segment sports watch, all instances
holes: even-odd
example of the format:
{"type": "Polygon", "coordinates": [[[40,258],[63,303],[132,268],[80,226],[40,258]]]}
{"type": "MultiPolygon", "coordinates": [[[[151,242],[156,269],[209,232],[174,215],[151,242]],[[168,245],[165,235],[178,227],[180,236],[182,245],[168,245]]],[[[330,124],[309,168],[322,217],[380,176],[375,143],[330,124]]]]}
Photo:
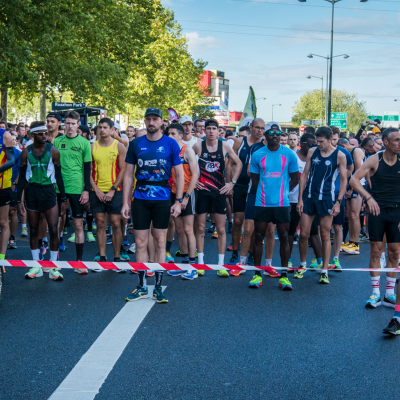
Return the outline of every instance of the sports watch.
{"type": "Polygon", "coordinates": [[[339,204],[340,206],[341,204],[343,199],[337,199],[337,201],[339,204]]]}
{"type": "Polygon", "coordinates": [[[180,199],[176,198],[176,201],[179,201],[181,204],[183,201],[183,200],[181,197],[180,199]]]}
{"type": "Polygon", "coordinates": [[[237,182],[237,181],[232,179],[231,182],[231,183],[236,184],[237,182]]]}
{"type": "Polygon", "coordinates": [[[110,191],[111,190],[117,191],[116,190],[115,186],[111,186],[111,187],[110,191]]]}
{"type": "Polygon", "coordinates": [[[185,197],[188,198],[190,198],[191,195],[187,193],[185,193],[185,197]]]}

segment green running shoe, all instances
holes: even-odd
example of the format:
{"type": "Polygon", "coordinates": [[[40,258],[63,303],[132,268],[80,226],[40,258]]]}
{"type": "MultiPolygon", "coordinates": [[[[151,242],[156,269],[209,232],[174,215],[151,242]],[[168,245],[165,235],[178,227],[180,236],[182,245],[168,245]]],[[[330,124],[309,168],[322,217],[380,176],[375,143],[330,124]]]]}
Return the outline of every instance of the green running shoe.
{"type": "Polygon", "coordinates": [[[92,232],[88,232],[87,235],[87,242],[91,243],[96,241],[96,240],[92,232]]]}
{"type": "Polygon", "coordinates": [[[25,278],[28,279],[33,279],[38,277],[42,277],[43,275],[43,271],[41,267],[33,267],[25,274],[25,278]]]}
{"type": "Polygon", "coordinates": [[[63,234],[67,234],[68,232],[66,227],[64,227],[63,232],[63,234]]]}
{"type": "Polygon", "coordinates": [[[68,238],[68,242],[75,242],[75,233],[74,233],[68,238]]]}
{"type": "Polygon", "coordinates": [[[226,270],[218,270],[217,273],[218,276],[223,277],[229,277],[229,272],[226,270]]]}
{"type": "Polygon", "coordinates": [[[161,286],[155,286],[155,288],[153,291],[153,300],[156,300],[157,303],[168,303],[168,299],[166,297],[163,293],[162,288],[161,286]]]}
{"type": "Polygon", "coordinates": [[[129,255],[127,254],[125,250],[121,247],[120,252],[120,259],[123,261],[129,261],[130,259],[129,255]]]}
{"type": "Polygon", "coordinates": [[[329,284],[329,281],[328,274],[324,273],[321,273],[320,276],[319,283],[324,284],[329,284]]]}
{"type": "Polygon", "coordinates": [[[292,273],[294,272],[293,267],[293,265],[291,261],[288,262],[288,267],[287,271],[288,273],[292,273]]]}
{"type": "Polygon", "coordinates": [[[252,288],[260,288],[258,287],[262,286],[262,277],[259,275],[254,275],[252,279],[249,283],[249,287],[252,288]]]}
{"type": "Polygon", "coordinates": [[[316,269],[317,267],[317,260],[315,256],[314,259],[313,257],[310,265],[309,268],[316,269]]]}
{"type": "Polygon", "coordinates": [[[339,259],[334,259],[332,265],[331,263],[332,269],[336,272],[342,272],[342,268],[340,264],[339,259]]]}
{"type": "Polygon", "coordinates": [[[302,279],[304,274],[305,274],[307,270],[306,267],[300,267],[300,269],[295,270],[294,274],[294,278],[298,279],[302,279]]]}
{"type": "Polygon", "coordinates": [[[288,278],[286,276],[279,278],[279,288],[282,290],[293,290],[292,285],[288,278]]]}
{"type": "Polygon", "coordinates": [[[128,296],[127,296],[125,300],[128,301],[135,301],[149,297],[147,288],[143,288],[142,286],[138,285],[136,289],[128,296]]]}

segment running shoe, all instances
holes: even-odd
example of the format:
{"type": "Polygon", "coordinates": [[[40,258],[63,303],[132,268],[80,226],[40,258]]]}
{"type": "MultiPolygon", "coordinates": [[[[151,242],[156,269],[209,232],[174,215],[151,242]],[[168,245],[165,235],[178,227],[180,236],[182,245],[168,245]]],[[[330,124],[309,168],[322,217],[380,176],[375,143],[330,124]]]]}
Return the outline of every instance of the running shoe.
{"type": "Polygon", "coordinates": [[[229,277],[229,272],[226,270],[218,270],[217,273],[218,276],[223,277],[229,277]]]}
{"type": "Polygon", "coordinates": [[[178,249],[175,254],[176,257],[181,257],[181,251],[178,249]]]}
{"type": "Polygon", "coordinates": [[[198,278],[198,274],[197,270],[193,270],[191,271],[187,271],[182,275],[182,279],[187,280],[192,280],[198,278]]]}
{"type": "MultiPolygon", "coordinates": [[[[119,273],[124,273],[128,272],[124,269],[116,269],[118,270],[114,270],[114,272],[119,273]]],[[[119,257],[114,257],[114,258],[113,262],[118,263],[122,261],[123,260],[119,257]]]]}
{"type": "Polygon", "coordinates": [[[400,335],[400,323],[398,319],[397,318],[393,318],[389,323],[387,327],[383,329],[383,333],[386,334],[396,335],[400,335]]]}
{"type": "Polygon", "coordinates": [[[49,243],[47,241],[43,241],[43,245],[47,251],[48,249],[49,251],[49,243]]]}
{"type": "Polygon", "coordinates": [[[248,255],[247,260],[247,265],[252,266],[254,266],[254,255],[248,255]]]}
{"type": "Polygon", "coordinates": [[[170,252],[167,252],[166,255],[166,262],[169,263],[174,263],[175,261],[173,257],[171,256],[170,252]]]}
{"type": "Polygon", "coordinates": [[[84,229],[86,231],[88,231],[88,226],[89,225],[85,224],[84,229]]]}
{"type": "Polygon", "coordinates": [[[16,244],[15,238],[11,237],[10,238],[10,239],[8,243],[8,248],[11,249],[17,249],[17,245],[16,244]]]}
{"type": "Polygon", "coordinates": [[[50,273],[50,269],[52,269],[47,267],[42,267],[43,274],[44,273],[50,273]]]}
{"type": "Polygon", "coordinates": [[[131,269],[130,273],[131,271],[131,274],[138,274],[138,271],[134,269],[131,269]]]}
{"type": "Polygon", "coordinates": [[[65,246],[64,241],[62,236],[59,241],[59,251],[65,251],[65,246]]]}
{"type": "Polygon", "coordinates": [[[129,261],[130,259],[130,258],[126,251],[121,247],[120,252],[120,259],[123,261],[129,261]]]}
{"type": "Polygon", "coordinates": [[[178,270],[174,271],[167,271],[167,273],[168,275],[176,277],[176,276],[180,276],[188,272],[189,271],[183,270],[178,270]]]}
{"type": "Polygon", "coordinates": [[[307,271],[306,267],[300,267],[299,269],[295,270],[294,274],[294,278],[298,279],[302,279],[304,275],[307,271]]]}
{"type": "Polygon", "coordinates": [[[274,269],[274,268],[270,266],[268,270],[264,270],[263,275],[272,277],[273,278],[277,278],[281,276],[281,274],[274,269]]]}
{"type": "Polygon", "coordinates": [[[92,232],[88,232],[87,235],[87,242],[91,243],[96,241],[96,240],[92,232]]]}
{"type": "Polygon", "coordinates": [[[360,247],[352,243],[347,246],[343,248],[343,250],[346,254],[355,255],[359,255],[360,253],[359,248],[360,247]]]}
{"type": "Polygon", "coordinates": [[[315,270],[318,269],[322,269],[323,265],[323,263],[318,264],[317,261],[316,257],[315,256],[312,260],[311,264],[310,264],[309,268],[311,268],[315,270]]]}
{"type": "Polygon", "coordinates": [[[68,242],[75,242],[75,233],[74,233],[68,238],[68,242]]]}
{"type": "MultiPolygon", "coordinates": [[[[238,276],[245,273],[247,271],[244,269],[233,269],[229,271],[229,274],[233,276],[238,276]]],[[[242,267],[242,264],[240,263],[235,264],[240,267],[242,267]]]]}
{"type": "MultiPolygon", "coordinates": [[[[94,261],[98,262],[102,260],[101,259],[100,253],[96,253],[98,254],[94,257],[94,261]]],[[[106,259],[105,261],[107,261],[106,259]]]]}
{"type": "Polygon", "coordinates": [[[75,273],[83,275],[86,274],[88,274],[88,269],[84,268],[75,268],[74,271],[75,273]]]}
{"type": "Polygon", "coordinates": [[[208,230],[208,233],[213,233],[215,230],[216,229],[215,224],[211,224],[208,230]]]}
{"type": "Polygon", "coordinates": [[[298,244],[299,239],[299,235],[297,233],[294,237],[294,241],[293,244],[298,244]]]}
{"type": "Polygon", "coordinates": [[[112,235],[108,235],[107,237],[107,241],[106,244],[108,245],[112,245],[112,235]]]}
{"type": "Polygon", "coordinates": [[[25,278],[28,279],[33,279],[38,277],[42,277],[43,275],[43,271],[41,267],[33,267],[25,274],[25,278]]]}
{"type": "Polygon", "coordinates": [[[215,230],[212,235],[212,239],[218,239],[218,234],[216,230],[215,230]]]}
{"type": "Polygon", "coordinates": [[[63,280],[63,276],[60,272],[58,268],[51,268],[49,274],[49,278],[55,281],[58,281],[63,280]]]}
{"type": "Polygon", "coordinates": [[[146,277],[152,277],[156,274],[155,273],[154,271],[146,271],[146,277]]]}
{"type": "Polygon", "coordinates": [[[42,244],[42,245],[39,249],[39,260],[43,260],[44,256],[45,255],[47,250],[46,251],[46,247],[42,244]]]}
{"type": "Polygon", "coordinates": [[[249,283],[249,287],[254,288],[260,288],[258,287],[262,286],[262,277],[259,275],[254,275],[252,279],[249,283]]]}
{"type": "Polygon", "coordinates": [[[279,285],[278,285],[281,290],[293,290],[292,285],[288,278],[286,276],[279,278],[279,285]]]}
{"type": "Polygon", "coordinates": [[[287,271],[288,273],[292,273],[294,272],[293,265],[291,261],[288,262],[288,267],[287,271]]]}
{"type": "Polygon", "coordinates": [[[128,246],[130,245],[128,239],[127,240],[127,236],[125,233],[124,238],[122,244],[124,246],[128,246]]]}
{"type": "Polygon", "coordinates": [[[136,245],[134,242],[129,248],[127,251],[129,253],[133,253],[133,255],[136,251],[136,245]]]}
{"type": "Polygon", "coordinates": [[[381,268],[385,268],[386,264],[386,260],[385,253],[382,253],[380,257],[380,264],[381,268]]]}
{"type": "Polygon", "coordinates": [[[204,276],[205,274],[205,270],[197,270],[198,276],[204,276]]]}
{"type": "Polygon", "coordinates": [[[321,273],[320,276],[319,283],[324,284],[329,284],[329,281],[328,274],[324,273],[321,273]]]}
{"type": "Polygon", "coordinates": [[[148,291],[148,289],[146,288],[141,287],[143,286],[138,285],[136,289],[128,296],[127,296],[125,300],[128,301],[134,301],[142,299],[149,298],[148,291]]]}
{"type": "Polygon", "coordinates": [[[161,286],[155,286],[155,288],[153,291],[153,300],[154,300],[158,303],[168,303],[168,299],[166,297],[163,293],[162,288],[161,286]]]}
{"type": "Polygon", "coordinates": [[[395,308],[396,300],[396,294],[392,293],[394,294],[389,295],[388,297],[384,296],[384,299],[382,303],[384,307],[385,306],[388,307],[395,308]]]}
{"type": "Polygon", "coordinates": [[[275,240],[279,240],[279,237],[277,233],[275,233],[275,240]]]}
{"type": "MultiPolygon", "coordinates": [[[[99,253],[98,253],[95,258],[95,261],[102,262],[107,262],[107,260],[106,256],[100,256],[99,253]]],[[[103,271],[103,269],[99,268],[95,268],[90,270],[94,273],[99,273],[103,271]]]]}
{"type": "Polygon", "coordinates": [[[365,305],[366,308],[375,308],[381,305],[381,298],[375,293],[374,292],[366,302],[365,305]]]}
{"type": "Polygon", "coordinates": [[[233,224],[231,223],[229,223],[228,226],[228,231],[226,232],[231,233],[232,232],[232,228],[233,224]]]}
{"type": "Polygon", "coordinates": [[[227,248],[227,251],[233,251],[233,247],[231,243],[227,248]]]}
{"type": "Polygon", "coordinates": [[[23,228],[22,229],[21,237],[28,237],[28,231],[27,227],[23,228]]]}
{"type": "Polygon", "coordinates": [[[342,269],[339,259],[334,259],[332,264],[328,265],[329,269],[331,269],[336,272],[342,272],[342,269]]]}
{"type": "Polygon", "coordinates": [[[209,215],[207,215],[207,219],[206,217],[207,222],[211,222],[211,216],[209,215]]]}
{"type": "Polygon", "coordinates": [[[239,256],[236,254],[232,254],[232,256],[228,263],[228,265],[237,265],[237,264],[239,261],[239,256]]]}
{"type": "Polygon", "coordinates": [[[342,243],[341,247],[340,252],[343,252],[345,247],[349,246],[351,244],[348,242],[346,243],[342,243]]]}
{"type": "Polygon", "coordinates": [[[67,233],[67,229],[68,228],[64,227],[63,232],[63,234],[67,234],[68,232],[67,233]]]}
{"type": "Polygon", "coordinates": [[[134,234],[134,228],[132,228],[129,232],[129,234],[134,234]]]}

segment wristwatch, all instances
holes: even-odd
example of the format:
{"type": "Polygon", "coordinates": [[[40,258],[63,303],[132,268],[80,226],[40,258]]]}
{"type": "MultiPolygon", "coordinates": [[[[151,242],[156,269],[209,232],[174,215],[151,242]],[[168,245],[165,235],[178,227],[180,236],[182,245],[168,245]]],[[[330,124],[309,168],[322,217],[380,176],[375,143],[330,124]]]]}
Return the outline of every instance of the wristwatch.
{"type": "Polygon", "coordinates": [[[232,179],[231,182],[231,183],[236,184],[237,182],[237,181],[232,179]]]}
{"type": "Polygon", "coordinates": [[[113,185],[110,190],[112,190],[116,191],[116,189],[113,185]]]}
{"type": "Polygon", "coordinates": [[[181,197],[180,199],[176,198],[176,201],[179,201],[181,204],[183,201],[183,200],[181,197]]]}
{"type": "Polygon", "coordinates": [[[340,206],[341,204],[343,199],[337,199],[337,201],[339,204],[340,206]]]}
{"type": "Polygon", "coordinates": [[[185,192],[185,196],[186,198],[190,198],[192,196],[190,194],[186,193],[185,192]]]}

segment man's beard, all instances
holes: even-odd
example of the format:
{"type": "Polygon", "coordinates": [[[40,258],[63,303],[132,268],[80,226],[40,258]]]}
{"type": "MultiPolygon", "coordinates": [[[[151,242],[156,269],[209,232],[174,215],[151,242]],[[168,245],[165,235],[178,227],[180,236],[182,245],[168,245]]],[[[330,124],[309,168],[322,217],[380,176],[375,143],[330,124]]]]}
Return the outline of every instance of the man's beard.
{"type": "Polygon", "coordinates": [[[148,133],[153,134],[159,131],[159,128],[154,127],[156,126],[152,126],[147,128],[148,133]]]}

